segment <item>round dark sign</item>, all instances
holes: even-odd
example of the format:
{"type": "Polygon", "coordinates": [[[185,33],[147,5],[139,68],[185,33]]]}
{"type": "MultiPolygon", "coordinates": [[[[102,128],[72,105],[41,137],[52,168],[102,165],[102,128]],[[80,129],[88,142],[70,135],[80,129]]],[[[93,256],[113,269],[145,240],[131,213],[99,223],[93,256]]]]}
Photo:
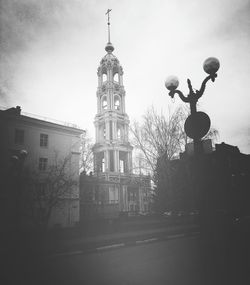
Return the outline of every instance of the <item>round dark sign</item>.
{"type": "Polygon", "coordinates": [[[187,136],[193,139],[195,138],[200,139],[206,135],[210,128],[210,119],[208,115],[206,113],[202,112],[196,112],[188,117],[185,122],[184,127],[187,136]]]}

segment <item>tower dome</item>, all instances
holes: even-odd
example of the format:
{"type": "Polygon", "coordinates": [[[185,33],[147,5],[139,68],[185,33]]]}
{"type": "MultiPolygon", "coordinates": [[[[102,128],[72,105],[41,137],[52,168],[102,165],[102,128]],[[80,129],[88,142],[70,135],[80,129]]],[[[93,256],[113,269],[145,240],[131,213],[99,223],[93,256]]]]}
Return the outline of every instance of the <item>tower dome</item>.
{"type": "Polygon", "coordinates": [[[120,63],[117,57],[110,51],[108,51],[108,53],[101,59],[100,64],[101,68],[103,66],[110,67],[115,65],[117,66],[119,65],[120,67],[120,63]]]}
{"type": "Polygon", "coordinates": [[[114,48],[111,42],[108,42],[106,45],[105,49],[108,53],[112,53],[114,50],[114,48]]]}

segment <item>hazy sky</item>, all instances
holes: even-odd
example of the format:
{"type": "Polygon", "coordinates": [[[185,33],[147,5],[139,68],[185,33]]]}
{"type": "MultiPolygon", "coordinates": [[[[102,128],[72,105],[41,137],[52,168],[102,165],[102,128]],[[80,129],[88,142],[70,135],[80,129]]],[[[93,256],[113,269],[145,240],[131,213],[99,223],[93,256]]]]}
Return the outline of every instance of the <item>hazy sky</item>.
{"type": "Polygon", "coordinates": [[[237,145],[243,153],[250,153],[250,51],[250,0],[242,0],[110,0],[90,1],[78,0],[1,0],[1,31],[0,106],[11,106],[21,105],[23,111],[77,124],[94,135],[94,127],[93,123],[96,112],[97,68],[101,59],[106,53],[104,49],[107,42],[107,20],[105,13],[108,8],[112,9],[111,16],[111,41],[115,48],[114,52],[124,69],[124,84],[126,92],[126,109],[131,121],[135,119],[139,120],[148,107],[152,105],[166,113],[169,105],[173,107],[183,103],[176,96],[174,104],[164,86],[165,77],[173,74],[179,77],[181,90],[187,94],[186,78],[190,78],[194,86],[197,90],[206,75],[202,67],[204,61],[207,57],[214,56],[220,60],[221,66],[215,83],[209,82],[204,95],[199,101],[198,109],[206,112],[210,116],[212,123],[220,132],[220,142],[237,145]]]}

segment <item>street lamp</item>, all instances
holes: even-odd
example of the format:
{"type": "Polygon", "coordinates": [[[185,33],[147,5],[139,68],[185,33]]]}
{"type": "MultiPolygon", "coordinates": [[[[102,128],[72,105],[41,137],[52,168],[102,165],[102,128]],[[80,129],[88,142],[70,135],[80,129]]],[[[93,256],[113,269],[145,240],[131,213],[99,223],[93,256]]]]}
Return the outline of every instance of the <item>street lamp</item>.
{"type": "Polygon", "coordinates": [[[199,90],[194,90],[191,83],[191,79],[187,79],[187,82],[189,90],[189,94],[186,96],[179,90],[177,88],[179,84],[179,79],[175,76],[170,76],[166,79],[165,84],[166,87],[169,91],[169,96],[173,98],[175,94],[178,94],[181,100],[185,102],[190,104],[190,108],[191,114],[187,119],[185,123],[185,131],[188,136],[193,139],[194,145],[194,153],[197,155],[202,153],[201,138],[204,137],[209,130],[210,126],[210,120],[207,114],[203,112],[197,112],[196,104],[205,91],[206,84],[210,79],[213,83],[217,76],[217,72],[220,66],[219,60],[213,57],[209,57],[211,58],[206,59],[203,65],[203,68],[206,73],[209,74],[203,81],[199,90]]]}
{"type": "Polygon", "coordinates": [[[206,239],[208,238],[209,229],[213,222],[211,219],[209,203],[206,197],[209,192],[206,181],[208,181],[206,170],[206,163],[203,156],[201,155],[203,152],[201,140],[207,133],[210,127],[210,120],[208,115],[203,112],[197,112],[196,105],[199,99],[204,93],[207,82],[210,80],[214,82],[217,76],[217,72],[220,66],[219,60],[211,56],[210,58],[206,59],[203,65],[203,69],[208,75],[203,81],[199,90],[194,91],[190,79],[187,79],[187,83],[189,89],[189,93],[186,97],[181,91],[177,89],[179,82],[177,77],[173,76],[168,77],[165,82],[165,86],[169,91],[169,96],[173,98],[175,94],[178,94],[181,100],[190,104],[191,115],[186,119],[184,127],[187,135],[188,136],[193,139],[194,149],[194,162],[193,166],[195,183],[194,188],[196,200],[200,211],[200,225],[202,237],[206,239]]]}
{"type": "Polygon", "coordinates": [[[16,230],[19,230],[20,223],[21,217],[21,199],[23,188],[22,190],[23,184],[23,179],[22,174],[23,176],[23,170],[24,162],[28,154],[27,150],[19,150],[16,155],[11,156],[13,171],[14,186],[15,196],[15,205],[16,209],[15,210],[16,214],[15,216],[16,230]]]}

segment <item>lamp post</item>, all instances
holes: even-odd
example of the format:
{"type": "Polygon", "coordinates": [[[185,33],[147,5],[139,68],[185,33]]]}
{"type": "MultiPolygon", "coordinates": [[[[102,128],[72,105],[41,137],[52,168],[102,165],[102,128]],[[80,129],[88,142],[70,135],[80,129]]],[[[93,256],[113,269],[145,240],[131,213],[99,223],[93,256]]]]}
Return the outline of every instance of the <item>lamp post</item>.
{"type": "Polygon", "coordinates": [[[173,98],[175,94],[178,94],[181,100],[185,102],[190,104],[190,109],[191,115],[187,119],[185,123],[185,131],[187,135],[193,139],[194,147],[194,154],[198,155],[202,153],[202,149],[201,138],[204,137],[209,130],[210,126],[210,120],[207,114],[203,112],[197,112],[196,105],[199,99],[203,94],[205,90],[207,82],[210,80],[214,82],[217,76],[217,72],[220,66],[219,60],[213,57],[209,57],[211,58],[206,59],[203,65],[203,68],[206,73],[209,74],[203,81],[199,90],[194,90],[191,83],[191,79],[187,79],[187,82],[189,90],[189,94],[186,96],[179,90],[177,88],[179,84],[179,79],[175,76],[170,76],[166,79],[165,84],[166,87],[169,91],[169,96],[173,98]]]}
{"type": "Polygon", "coordinates": [[[173,98],[175,94],[178,94],[181,100],[190,105],[190,116],[186,119],[184,127],[186,132],[187,136],[193,139],[194,151],[194,156],[193,173],[195,181],[195,185],[194,189],[195,193],[195,199],[198,203],[198,207],[200,211],[200,220],[201,226],[206,228],[206,218],[208,215],[207,210],[207,203],[206,199],[209,189],[206,189],[206,164],[203,155],[202,141],[200,140],[208,133],[210,126],[210,121],[209,117],[206,113],[202,112],[197,112],[197,108],[196,106],[199,99],[203,94],[205,90],[207,82],[210,80],[214,82],[217,76],[217,72],[220,66],[218,59],[211,57],[206,59],[203,65],[204,70],[208,75],[203,81],[199,90],[194,90],[191,83],[190,79],[187,79],[187,82],[189,90],[189,94],[186,96],[179,90],[177,88],[179,84],[179,79],[175,76],[170,76],[166,79],[165,84],[166,87],[169,91],[169,96],[173,98]]]}
{"type": "Polygon", "coordinates": [[[21,198],[23,189],[23,176],[22,178],[23,172],[23,168],[24,162],[28,154],[27,150],[20,150],[16,155],[11,156],[13,171],[14,186],[15,196],[15,226],[16,230],[19,230],[21,218],[21,198]]]}
{"type": "Polygon", "coordinates": [[[179,82],[177,77],[173,76],[167,78],[165,84],[166,87],[169,91],[169,95],[173,98],[175,94],[178,94],[181,100],[190,104],[190,109],[191,115],[185,120],[185,131],[188,136],[193,139],[194,149],[194,157],[192,165],[194,172],[192,173],[195,181],[194,188],[194,201],[200,212],[199,217],[199,222],[201,238],[201,250],[204,262],[204,267],[205,279],[209,279],[211,276],[211,271],[217,269],[214,262],[214,249],[218,247],[218,241],[216,239],[218,232],[218,227],[216,227],[216,222],[217,222],[214,210],[215,205],[211,203],[210,184],[210,177],[209,172],[211,167],[203,154],[202,143],[201,139],[206,135],[210,127],[210,120],[207,114],[203,112],[197,112],[196,105],[199,99],[203,94],[205,90],[207,82],[210,80],[214,82],[217,76],[217,72],[220,66],[218,59],[212,57],[205,60],[203,67],[204,70],[208,75],[203,81],[199,90],[194,91],[190,79],[187,79],[187,82],[189,90],[189,94],[185,97],[181,91],[177,89],[179,82]]]}

